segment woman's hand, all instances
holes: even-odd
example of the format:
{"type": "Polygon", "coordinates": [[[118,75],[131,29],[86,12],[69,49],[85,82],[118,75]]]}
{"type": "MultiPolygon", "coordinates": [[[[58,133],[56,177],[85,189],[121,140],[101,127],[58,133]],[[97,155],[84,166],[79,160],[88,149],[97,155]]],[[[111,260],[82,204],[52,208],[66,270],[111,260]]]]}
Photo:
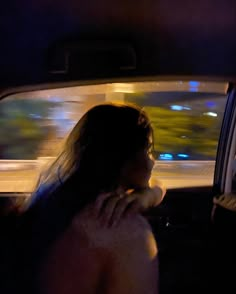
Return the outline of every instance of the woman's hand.
{"type": "Polygon", "coordinates": [[[159,205],[162,201],[165,195],[166,190],[163,184],[159,181],[154,181],[156,182],[151,182],[149,187],[138,190],[126,191],[118,190],[114,192],[100,194],[97,199],[95,205],[95,212],[101,221],[103,225],[111,226],[115,226],[119,221],[123,217],[137,213],[143,212],[149,208],[159,205]]]}

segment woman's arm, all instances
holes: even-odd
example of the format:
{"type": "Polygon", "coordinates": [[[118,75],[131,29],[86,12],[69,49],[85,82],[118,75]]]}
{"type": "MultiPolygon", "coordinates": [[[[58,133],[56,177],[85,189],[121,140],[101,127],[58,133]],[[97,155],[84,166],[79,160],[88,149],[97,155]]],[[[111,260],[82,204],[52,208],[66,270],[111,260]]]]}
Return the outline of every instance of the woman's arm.
{"type": "Polygon", "coordinates": [[[132,192],[131,194],[140,205],[141,210],[145,210],[152,207],[158,206],[162,201],[166,193],[166,188],[163,183],[159,180],[155,180],[157,179],[150,181],[149,186],[148,188],[142,189],[138,191],[137,190],[132,192]]]}
{"type": "Polygon", "coordinates": [[[158,180],[152,180],[147,188],[142,189],[123,192],[114,192],[101,194],[97,199],[95,206],[96,213],[104,224],[114,225],[120,220],[122,216],[142,212],[152,207],[159,205],[162,201],[166,193],[166,189],[162,182],[158,180]]]}

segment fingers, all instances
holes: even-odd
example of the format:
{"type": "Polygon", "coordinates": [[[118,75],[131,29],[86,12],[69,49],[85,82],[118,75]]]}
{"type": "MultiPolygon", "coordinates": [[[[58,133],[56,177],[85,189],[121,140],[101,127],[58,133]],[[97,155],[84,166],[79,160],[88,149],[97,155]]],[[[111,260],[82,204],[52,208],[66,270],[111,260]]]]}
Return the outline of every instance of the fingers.
{"type": "Polygon", "coordinates": [[[101,212],[102,208],[104,205],[104,204],[108,198],[112,196],[112,193],[114,196],[114,193],[109,192],[107,193],[103,193],[98,196],[95,202],[94,213],[97,218],[101,212]]]}
{"type": "Polygon", "coordinates": [[[129,194],[131,195],[125,193],[121,194],[113,193],[105,193],[100,195],[99,196],[95,203],[95,216],[98,217],[102,226],[114,226],[118,224],[122,217],[126,215],[127,212],[128,216],[130,214],[138,211],[138,207],[140,208],[138,204],[134,205],[131,203],[136,201],[137,195],[133,194],[129,194]]]}
{"type": "Polygon", "coordinates": [[[126,215],[127,211],[131,210],[130,209],[130,206],[133,201],[134,203],[135,197],[132,195],[125,195],[125,197],[121,198],[117,203],[110,221],[111,226],[116,226],[117,224],[124,215],[126,215]]]}
{"type": "Polygon", "coordinates": [[[134,214],[142,212],[143,209],[141,204],[139,200],[138,202],[138,199],[134,199],[134,200],[130,205],[126,211],[125,214],[128,216],[132,216],[134,214]]]}
{"type": "Polygon", "coordinates": [[[115,211],[118,209],[119,205],[118,204],[121,199],[119,195],[114,195],[108,199],[104,204],[102,208],[101,215],[101,220],[103,225],[108,226],[112,224],[112,219],[115,211]]]}
{"type": "Polygon", "coordinates": [[[147,209],[151,207],[159,205],[162,201],[166,192],[165,188],[156,185],[151,188],[149,187],[145,189],[139,191],[135,191],[124,193],[124,191],[118,190],[114,192],[104,193],[100,194],[97,199],[95,203],[95,216],[99,218],[100,221],[103,226],[115,226],[119,222],[122,217],[132,215],[132,214],[142,212],[147,209]]]}

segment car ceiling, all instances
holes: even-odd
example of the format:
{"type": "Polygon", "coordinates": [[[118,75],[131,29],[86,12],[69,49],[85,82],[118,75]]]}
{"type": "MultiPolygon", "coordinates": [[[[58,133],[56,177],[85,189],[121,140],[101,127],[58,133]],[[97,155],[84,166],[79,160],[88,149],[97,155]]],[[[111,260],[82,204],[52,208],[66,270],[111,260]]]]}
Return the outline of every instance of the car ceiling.
{"type": "Polygon", "coordinates": [[[85,1],[77,0],[62,1],[58,0],[12,0],[1,3],[0,20],[0,34],[1,38],[0,55],[0,89],[16,86],[76,80],[87,80],[99,78],[146,76],[158,75],[163,76],[212,76],[219,77],[224,76],[228,79],[233,81],[236,76],[236,40],[235,36],[236,20],[236,0],[230,0],[129,0],[89,0],[85,1]],[[70,57],[66,60],[68,52],[70,57]],[[117,60],[114,64],[112,58],[117,60]]]}

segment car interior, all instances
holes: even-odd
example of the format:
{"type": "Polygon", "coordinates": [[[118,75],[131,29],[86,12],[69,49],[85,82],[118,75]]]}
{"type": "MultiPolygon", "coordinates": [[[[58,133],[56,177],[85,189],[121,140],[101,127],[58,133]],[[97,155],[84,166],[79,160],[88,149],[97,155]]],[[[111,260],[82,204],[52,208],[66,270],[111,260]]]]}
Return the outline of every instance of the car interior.
{"type": "Polygon", "coordinates": [[[161,205],[144,212],[153,229],[159,248],[160,278],[160,294],[187,293],[236,293],[235,274],[236,256],[235,252],[236,204],[236,67],[236,41],[234,37],[236,24],[236,2],[231,0],[179,0],[104,1],[91,0],[86,2],[77,0],[57,1],[39,0],[35,2],[14,0],[2,3],[0,14],[0,33],[2,42],[0,48],[0,136],[0,220],[1,236],[7,233],[11,213],[29,196],[42,168],[54,158],[69,132],[85,111],[94,105],[108,101],[131,102],[143,107],[147,112],[154,127],[155,143],[155,164],[153,176],[162,180],[167,186],[167,193],[161,205]],[[41,150],[36,149],[40,141],[41,150]]]}

